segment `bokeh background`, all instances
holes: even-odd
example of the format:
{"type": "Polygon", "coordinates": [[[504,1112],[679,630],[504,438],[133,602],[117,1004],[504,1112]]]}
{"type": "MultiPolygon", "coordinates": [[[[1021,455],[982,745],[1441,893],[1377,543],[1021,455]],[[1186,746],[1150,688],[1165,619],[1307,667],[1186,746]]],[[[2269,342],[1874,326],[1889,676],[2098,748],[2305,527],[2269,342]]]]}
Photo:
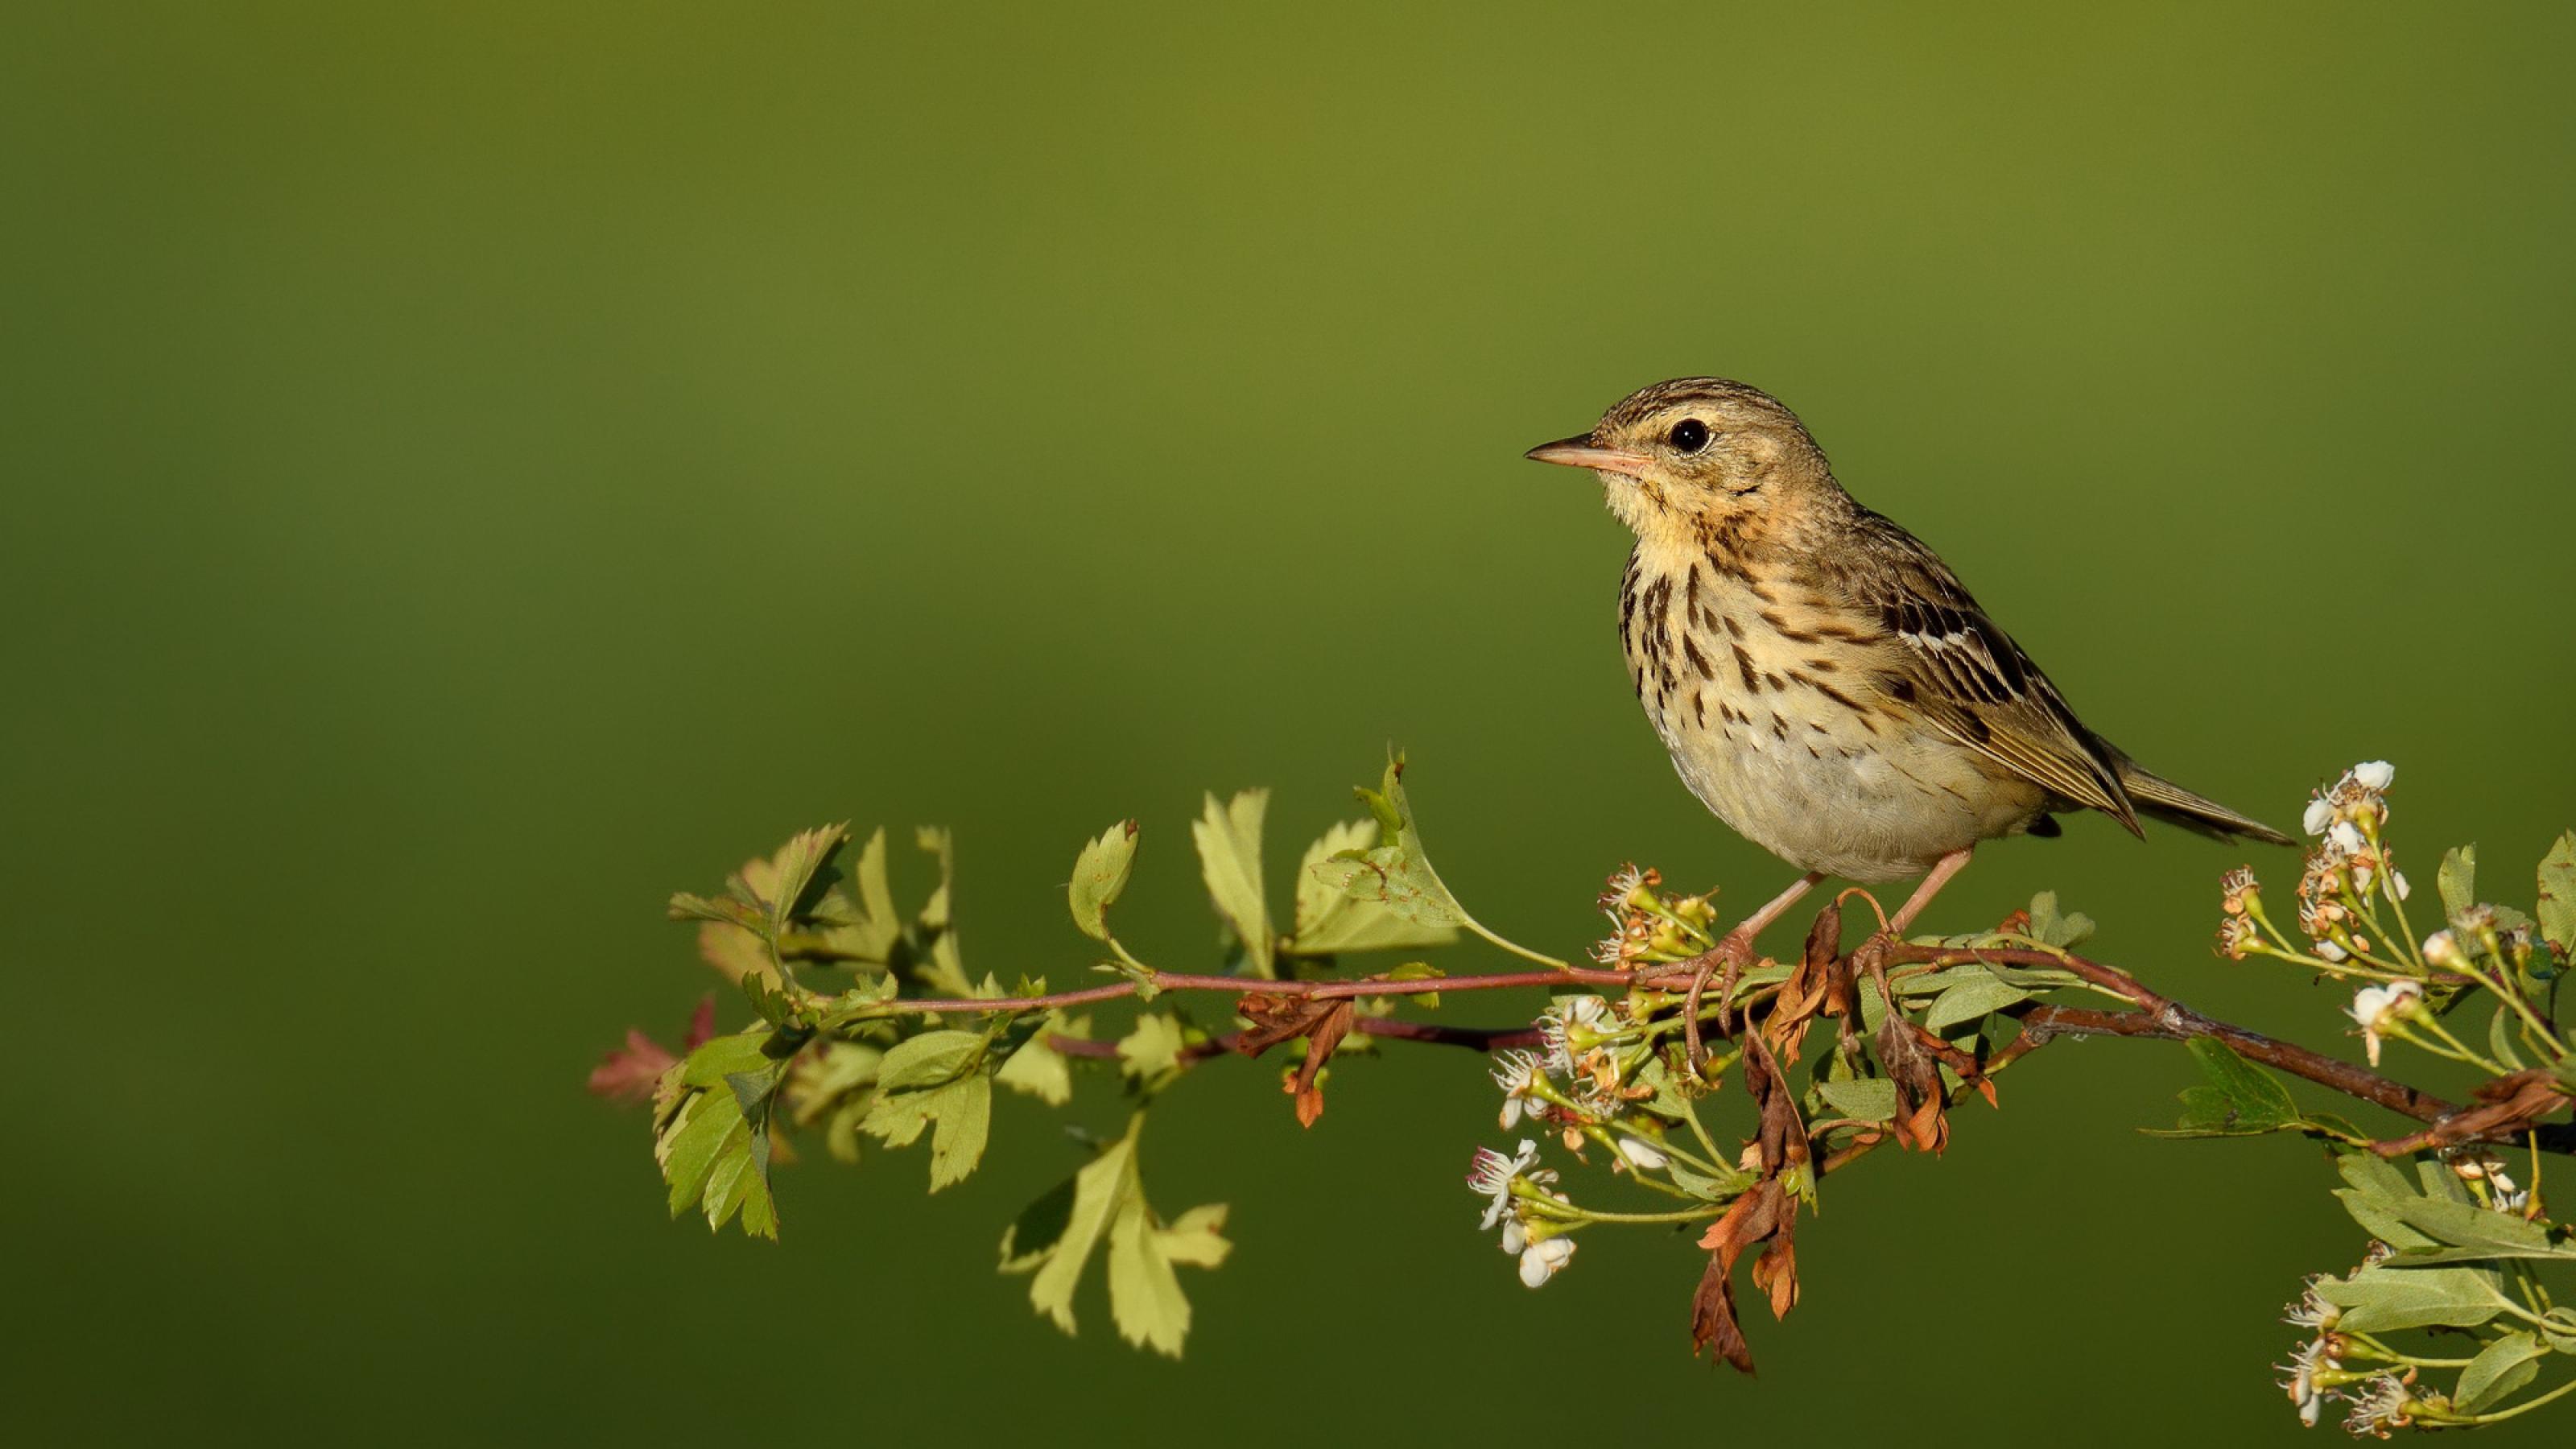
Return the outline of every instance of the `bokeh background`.
{"type": "MultiPolygon", "coordinates": [[[[19,5],[0,48],[6,326],[0,330],[7,1028],[13,1101],[0,1410],[18,1442],[1027,1438],[1264,1444],[1781,1433],[1988,1443],[2283,1440],[2278,1305],[2360,1246],[2304,1146],[2146,1140],[2190,1068],[2164,1045],[2059,1045],[1961,1116],[1946,1160],[1875,1160],[1800,1235],[1807,1297],[1785,1325],[1756,1316],[1757,1381],[1687,1358],[1688,1243],[1602,1233],[1543,1294],[1519,1288],[1458,1181],[1495,1103],[1476,1062],[1430,1051],[1339,1071],[1321,1127],[1298,1132],[1267,1068],[1215,1065],[1159,1109],[1146,1157],[1158,1205],[1234,1202],[1235,1261],[1192,1282],[1199,1326],[1180,1365],[1119,1345],[1094,1286],[1068,1342],[990,1268],[1001,1226],[1075,1159],[1049,1117],[1014,1099],[982,1173],[931,1201],[918,1152],[782,1172],[782,1245],[666,1221],[641,1121],[583,1095],[584,1071],[632,1023],[672,1035],[708,979],[660,901],[821,820],[956,827],[968,965],[1071,979],[1086,961],[1058,899],[1077,842],[1122,814],[1145,821],[1125,931],[1155,960],[1203,962],[1214,939],[1183,829],[1204,788],[1274,785],[1271,855],[1290,858],[1401,743],[1435,858],[1489,921],[1564,950],[1590,938],[1598,877],[1627,858],[1759,899],[1785,877],[1680,789],[1626,690],[1610,619],[1624,539],[1585,480],[1517,457],[1651,379],[1709,371],[1757,381],[1804,412],[1854,490],[1939,546],[2094,721],[2158,769],[2275,821],[2356,758],[2397,761],[2396,829],[2420,882],[2442,846],[2475,838],[2507,899],[2576,807],[2569,614],[2576,13],[2555,5],[1398,7],[569,5],[19,5]]],[[[1986,852],[1941,914],[1974,925],[2047,886],[2103,921],[2100,949],[2206,1009],[2346,1049],[2336,995],[2210,956],[2216,875],[2246,853],[2095,821],[1986,852]]],[[[2491,1442],[2564,1442],[2563,1411],[2491,1442]]],[[[1120,1120],[1098,1085],[1077,1120],[1120,1120]]]]}

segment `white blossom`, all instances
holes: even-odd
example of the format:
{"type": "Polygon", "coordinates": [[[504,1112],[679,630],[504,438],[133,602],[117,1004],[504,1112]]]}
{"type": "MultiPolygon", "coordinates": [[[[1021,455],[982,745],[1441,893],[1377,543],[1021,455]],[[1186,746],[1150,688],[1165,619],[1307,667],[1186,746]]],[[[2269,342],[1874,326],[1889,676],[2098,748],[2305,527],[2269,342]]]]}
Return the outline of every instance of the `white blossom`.
{"type": "Polygon", "coordinates": [[[1500,1113],[1500,1126],[1507,1131],[1519,1124],[1525,1114],[1535,1117],[1542,1106],[1536,1090],[1542,1077],[1538,1055],[1527,1051],[1509,1051],[1499,1055],[1491,1076],[1506,1095],[1500,1113]]]}
{"type": "Polygon", "coordinates": [[[1633,1136],[1622,1136],[1618,1141],[1619,1152],[1632,1168],[1643,1171],[1660,1170],[1668,1165],[1670,1159],[1661,1148],[1641,1138],[1633,1136]]]}
{"type": "Polygon", "coordinates": [[[2411,980],[2399,980],[2385,985],[2364,987],[2356,993],[2348,1014],[2362,1027],[2368,1061],[2374,1066],[2380,1063],[2382,1042],[2409,1008],[2423,996],[2423,985],[2411,980]]]}
{"type": "Polygon", "coordinates": [[[2357,1437],[2366,1435],[2386,1439],[2394,1429],[2408,1427],[2412,1421],[2407,1411],[2412,1407],[2412,1397],[2404,1381],[2392,1374],[2383,1374],[2369,1383],[2365,1391],[2349,1395],[2354,1403],[2345,1423],[2346,1429],[2357,1437]]]}
{"type": "Polygon", "coordinates": [[[2321,836],[2334,821],[2335,813],[2333,804],[2323,796],[2311,798],[2302,816],[2302,826],[2305,833],[2314,836],[2321,836]]]}
{"type": "Polygon", "coordinates": [[[2427,963],[2435,967],[2454,971],[2465,969],[2469,962],[2450,929],[2434,931],[2422,943],[2422,953],[2427,963]]]}
{"type": "Polygon", "coordinates": [[[2352,778],[2366,788],[2374,792],[2386,792],[2393,783],[2393,765],[2385,760],[2365,762],[2355,765],[2349,773],[2352,778]]]}
{"type": "Polygon", "coordinates": [[[2367,841],[2358,827],[2348,820],[2337,820],[2324,833],[2325,845],[2330,852],[2347,859],[2361,855],[2367,850],[2367,841]]]}
{"type": "Polygon", "coordinates": [[[2286,1306],[2283,1321],[2294,1326],[2316,1329],[2322,1332],[2331,1331],[2340,1319],[2342,1308],[2322,1299],[2315,1288],[2318,1283],[2324,1281],[2325,1275],[2320,1274],[2309,1277],[2300,1301],[2286,1306]]]}
{"type": "Polygon", "coordinates": [[[2330,940],[2319,940],[2314,943],[2315,954],[2320,958],[2331,963],[2340,963],[2348,959],[2349,954],[2342,946],[2330,940]]]}
{"type": "Polygon", "coordinates": [[[2330,1355],[2328,1339],[2321,1336],[2302,1345],[2293,1352],[2290,1363],[2274,1366],[2291,1376],[2280,1383],[2294,1405],[2303,1424],[2313,1428],[2320,1418],[2325,1391],[2317,1382],[2319,1371],[2336,1369],[2340,1364],[2330,1355]]]}
{"type": "Polygon", "coordinates": [[[1598,1036],[1614,1026],[1608,1004],[1599,996],[1581,995],[1561,999],[1552,1003],[1535,1021],[1546,1049],[1545,1064],[1547,1070],[1558,1075],[1571,1076],[1574,1071],[1574,1051],[1569,1037],[1575,1030],[1598,1036]]]}
{"type": "Polygon", "coordinates": [[[1556,1236],[1526,1245],[1519,1255],[1519,1278],[1524,1285],[1533,1289],[1541,1287],[1570,1260],[1577,1246],[1570,1237],[1556,1236]]]}
{"type": "Polygon", "coordinates": [[[1539,1157],[1535,1140],[1521,1139],[1515,1156],[1508,1157],[1489,1148],[1478,1148],[1473,1156],[1467,1180],[1471,1189],[1490,1199],[1480,1225],[1489,1231],[1511,1211],[1513,1182],[1531,1170],[1539,1157]]]}

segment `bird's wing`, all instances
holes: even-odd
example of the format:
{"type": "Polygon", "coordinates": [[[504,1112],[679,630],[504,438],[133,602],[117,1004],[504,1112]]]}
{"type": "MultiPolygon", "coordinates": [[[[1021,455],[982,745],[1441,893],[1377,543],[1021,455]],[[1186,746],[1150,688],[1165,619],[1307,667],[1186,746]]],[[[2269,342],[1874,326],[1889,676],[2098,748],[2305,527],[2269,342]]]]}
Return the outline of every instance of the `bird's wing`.
{"type": "Polygon", "coordinates": [[[2114,761],[2075,716],[2056,688],[2021,648],[1992,621],[1938,556],[1895,524],[1873,514],[1866,517],[1871,546],[1850,551],[1841,580],[1848,604],[1874,617],[1886,640],[1879,648],[1878,686],[1892,701],[1913,708],[1944,734],[2071,801],[2109,814],[2133,833],[2143,833],[2114,761]]]}

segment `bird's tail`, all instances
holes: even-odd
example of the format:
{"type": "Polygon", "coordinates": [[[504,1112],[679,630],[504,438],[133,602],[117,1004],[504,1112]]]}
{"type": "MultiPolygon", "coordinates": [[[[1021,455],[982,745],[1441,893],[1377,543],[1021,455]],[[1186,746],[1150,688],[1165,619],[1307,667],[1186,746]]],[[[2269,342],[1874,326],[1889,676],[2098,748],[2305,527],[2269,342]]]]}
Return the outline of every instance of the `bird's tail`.
{"type": "Polygon", "coordinates": [[[2290,837],[2275,829],[2193,793],[2122,758],[2117,763],[2121,787],[2140,812],[2218,839],[2246,838],[2284,847],[2295,843],[2290,837]]]}

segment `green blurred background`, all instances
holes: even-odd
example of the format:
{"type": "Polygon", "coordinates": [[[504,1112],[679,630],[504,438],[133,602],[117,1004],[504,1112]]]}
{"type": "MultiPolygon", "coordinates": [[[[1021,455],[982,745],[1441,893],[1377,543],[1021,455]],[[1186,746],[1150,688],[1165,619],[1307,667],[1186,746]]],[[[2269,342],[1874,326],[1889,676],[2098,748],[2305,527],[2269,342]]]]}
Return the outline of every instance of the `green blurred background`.
{"type": "MultiPolygon", "coordinates": [[[[1069,1342],[990,1269],[1002,1224],[1074,1160],[1049,1117],[1014,1100],[983,1173],[930,1201],[918,1152],[783,1171],[779,1247],[666,1220],[640,1120],[584,1096],[583,1072],[629,1023],[672,1035],[708,979],[660,901],[823,819],[957,827],[969,967],[1077,976],[1058,891],[1080,838],[1126,813],[1145,821],[1126,931],[1155,960],[1202,961],[1213,937],[1182,828],[1204,787],[1276,786],[1270,852],[1290,859],[1400,742],[1436,858],[1477,910],[1513,936],[1577,948],[1599,876],[1630,857],[1758,899],[1786,870],[1717,827],[1676,783],[1625,685],[1610,618],[1624,539],[1585,480],[1517,458],[1648,380],[1711,371],[1769,387],[1806,415],[1852,489],[1937,545],[2096,723],[2161,771],[2276,822],[2356,758],[2397,761],[2397,838],[2423,881],[2440,847],[2475,837],[2509,900],[2575,806],[2568,576],[2576,14],[2563,6],[1977,7],[1388,8],[619,5],[18,5],[0,53],[7,175],[0,465],[5,470],[7,1015],[14,1100],[3,1421],[50,1440],[489,1441],[1029,1435],[1294,1444],[1614,1432],[1724,1439],[1769,1429],[1994,1442],[2283,1439],[2278,1304],[2359,1247],[2303,1146],[2146,1140],[2189,1067],[2158,1044],[2060,1045],[1961,1116],[1948,1158],[1874,1161],[1800,1235],[1807,1296],[1785,1325],[1755,1317],[1755,1382],[1689,1361],[1686,1241],[1604,1234],[1543,1294],[1519,1288],[1459,1182],[1495,1102],[1476,1062],[1435,1052],[1344,1068],[1318,1130],[1298,1132],[1267,1068],[1216,1065],[1161,1108],[1145,1149],[1158,1204],[1234,1201],[1235,1261],[1192,1281],[1199,1327],[1178,1366],[1120,1346],[1093,1288],[1069,1342]]],[[[1985,853],[1941,915],[1977,924],[2047,886],[2104,922],[2099,948],[2207,1009],[2348,1050],[2334,995],[2210,956],[2216,875],[2245,852],[2093,821],[1985,853]]],[[[2492,1442],[2564,1442],[2564,1410],[2492,1442]]]]}

